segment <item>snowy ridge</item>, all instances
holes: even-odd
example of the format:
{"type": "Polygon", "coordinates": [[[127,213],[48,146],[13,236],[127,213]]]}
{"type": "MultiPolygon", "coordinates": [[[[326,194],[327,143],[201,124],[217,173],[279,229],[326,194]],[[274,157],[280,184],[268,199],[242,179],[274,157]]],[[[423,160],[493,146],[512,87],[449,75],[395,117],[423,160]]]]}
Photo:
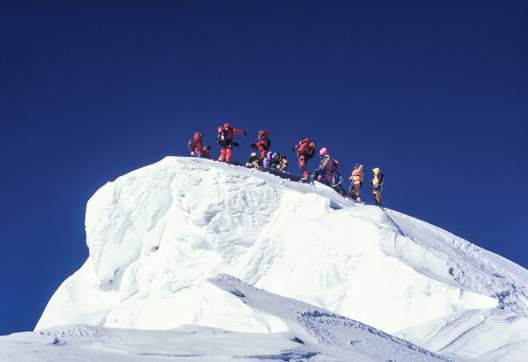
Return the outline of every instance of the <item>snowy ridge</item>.
{"type": "MultiPolygon", "coordinates": [[[[498,255],[492,253],[441,229],[392,210],[387,210],[387,214],[397,225],[403,235],[424,250],[429,250],[446,260],[450,266],[449,273],[453,279],[461,288],[483,294],[496,296],[500,307],[493,309],[463,311],[397,332],[398,335],[431,350],[445,352],[454,355],[492,361],[496,360],[523,361],[528,354],[528,290],[527,285],[528,271],[516,264],[498,255]]],[[[402,255],[397,256],[418,268],[421,264],[419,259],[410,260],[402,255]]]]}
{"type": "Polygon", "coordinates": [[[392,210],[387,210],[387,214],[399,227],[402,234],[422,248],[434,251],[438,254],[444,254],[452,266],[450,273],[455,281],[462,287],[479,293],[496,296],[503,308],[511,310],[523,316],[528,316],[528,270],[498,255],[481,248],[469,242],[435,226],[392,210]]]}
{"type": "Polygon", "coordinates": [[[444,352],[452,358],[475,358],[486,360],[486,353],[493,350],[498,359],[510,360],[526,351],[528,343],[520,337],[528,334],[526,323],[528,279],[525,269],[434,226],[394,211],[350,202],[326,186],[299,184],[263,172],[201,159],[168,157],[160,162],[129,173],[102,187],[87,203],[86,232],[90,256],[83,266],[62,284],[50,301],[35,329],[73,324],[136,329],[170,329],[185,325],[196,325],[240,332],[281,334],[289,332],[293,325],[281,314],[253,303],[241,303],[238,296],[222,291],[210,281],[220,274],[228,274],[249,285],[350,318],[409,340],[429,350],[444,352]]]}

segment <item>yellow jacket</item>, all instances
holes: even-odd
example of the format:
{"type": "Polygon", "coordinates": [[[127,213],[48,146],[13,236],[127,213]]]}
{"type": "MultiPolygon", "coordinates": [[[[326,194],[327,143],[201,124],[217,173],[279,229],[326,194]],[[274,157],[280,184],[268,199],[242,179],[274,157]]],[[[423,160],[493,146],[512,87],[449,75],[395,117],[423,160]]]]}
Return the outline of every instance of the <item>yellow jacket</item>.
{"type": "Polygon", "coordinates": [[[373,170],[374,175],[372,180],[371,182],[372,186],[376,187],[377,186],[381,187],[383,184],[383,179],[384,177],[380,169],[376,167],[373,170]]]}

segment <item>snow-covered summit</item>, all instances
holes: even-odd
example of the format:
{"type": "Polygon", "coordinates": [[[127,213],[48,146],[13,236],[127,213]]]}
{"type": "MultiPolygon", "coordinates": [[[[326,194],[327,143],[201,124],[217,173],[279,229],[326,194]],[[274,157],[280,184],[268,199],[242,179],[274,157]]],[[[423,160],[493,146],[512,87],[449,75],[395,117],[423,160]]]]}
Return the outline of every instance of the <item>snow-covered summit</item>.
{"type": "Polygon", "coordinates": [[[528,322],[528,271],[509,261],[424,222],[391,210],[357,204],[346,200],[325,186],[294,183],[263,172],[201,159],[168,157],[160,162],[129,173],[102,187],[88,202],[86,217],[86,233],[90,256],[83,266],[62,284],[50,301],[35,329],[68,324],[84,324],[97,326],[144,329],[168,329],[188,324],[247,332],[282,332],[288,329],[287,323],[276,316],[247,305],[234,295],[216,287],[208,279],[222,273],[232,275],[249,284],[273,293],[302,301],[348,317],[437,350],[467,357],[477,357],[486,353],[482,346],[507,353],[511,349],[527,348],[528,322]],[[496,331],[505,338],[490,338],[490,331],[496,331]],[[468,350],[463,338],[470,338],[474,345],[468,350]],[[463,327],[454,320],[466,322],[463,327]],[[464,327],[474,331],[469,335],[464,327]]]}

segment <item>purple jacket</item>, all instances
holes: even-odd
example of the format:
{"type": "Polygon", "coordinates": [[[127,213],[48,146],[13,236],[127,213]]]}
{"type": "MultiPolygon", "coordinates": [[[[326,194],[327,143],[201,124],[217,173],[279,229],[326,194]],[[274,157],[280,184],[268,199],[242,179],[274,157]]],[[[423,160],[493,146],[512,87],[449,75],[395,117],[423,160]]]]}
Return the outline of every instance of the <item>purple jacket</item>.
{"type": "Polygon", "coordinates": [[[272,152],[268,152],[266,155],[266,156],[263,161],[263,168],[265,169],[269,169],[271,166],[271,158],[272,152]]]}

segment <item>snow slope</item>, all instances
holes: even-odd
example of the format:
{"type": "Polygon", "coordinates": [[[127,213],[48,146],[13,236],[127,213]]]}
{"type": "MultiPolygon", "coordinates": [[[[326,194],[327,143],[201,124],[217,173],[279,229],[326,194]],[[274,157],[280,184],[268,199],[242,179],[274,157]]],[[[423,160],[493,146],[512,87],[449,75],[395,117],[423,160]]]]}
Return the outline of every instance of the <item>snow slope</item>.
{"type": "MultiPolygon", "coordinates": [[[[399,332],[398,335],[429,349],[467,358],[478,358],[490,361],[502,360],[509,361],[525,361],[528,355],[528,296],[526,284],[528,277],[527,271],[512,262],[431,225],[394,211],[386,211],[398,226],[400,232],[422,249],[428,249],[441,255],[449,255],[450,273],[456,282],[464,288],[471,287],[481,293],[493,294],[499,301],[499,308],[483,310],[470,310],[457,313],[399,332]]],[[[419,266],[419,260],[409,261],[419,266]]]]}
{"type": "Polygon", "coordinates": [[[374,328],[334,313],[292,299],[284,298],[250,286],[233,277],[224,274],[210,280],[211,282],[236,296],[244,303],[277,316],[287,323],[289,329],[295,336],[295,340],[300,340],[308,352],[334,358],[335,360],[356,361],[370,360],[377,361],[395,360],[406,361],[450,361],[448,357],[436,354],[374,328]]]}
{"type": "Polygon", "coordinates": [[[99,360],[109,360],[118,362],[167,360],[176,361],[264,361],[268,360],[329,362],[346,361],[401,361],[430,362],[451,361],[448,357],[430,352],[413,344],[389,335],[376,329],[331,312],[297,301],[272,294],[252,287],[231,276],[221,275],[210,280],[224,293],[236,296],[238,304],[265,311],[287,323],[289,332],[268,334],[242,333],[187,325],[171,331],[155,331],[115,329],[77,325],[58,327],[31,333],[22,333],[0,338],[0,361],[19,362],[32,362],[52,360],[84,361],[99,360]]]}
{"type": "Polygon", "coordinates": [[[492,342],[491,350],[504,353],[505,360],[526,350],[528,296],[528,272],[519,266],[426,223],[394,211],[353,203],[344,199],[325,186],[298,184],[262,172],[200,159],[168,157],[158,163],[139,169],[103,186],[88,202],[86,217],[86,233],[90,256],[83,266],[62,284],[50,301],[35,329],[41,329],[68,324],[83,324],[116,328],[167,329],[189,324],[251,333],[280,333],[289,330],[288,322],[264,308],[254,308],[213,285],[208,279],[222,273],[230,274],[247,283],[274,293],[311,304],[373,326],[389,333],[404,336],[417,344],[465,358],[487,358],[482,345],[492,342]],[[477,319],[495,315],[477,329],[473,328],[477,319]],[[503,335],[505,325],[511,337],[493,338],[495,334],[503,335]]]}

